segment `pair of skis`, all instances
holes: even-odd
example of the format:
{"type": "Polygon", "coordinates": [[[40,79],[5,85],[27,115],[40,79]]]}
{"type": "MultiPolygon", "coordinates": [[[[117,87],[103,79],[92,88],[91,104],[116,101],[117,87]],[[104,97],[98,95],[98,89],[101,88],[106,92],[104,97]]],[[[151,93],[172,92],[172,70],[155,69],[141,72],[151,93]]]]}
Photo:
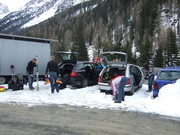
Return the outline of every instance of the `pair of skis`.
{"type": "Polygon", "coordinates": [[[36,80],[37,80],[36,90],[39,91],[39,67],[38,56],[36,56],[37,61],[36,62],[36,78],[37,76],[36,80]]]}

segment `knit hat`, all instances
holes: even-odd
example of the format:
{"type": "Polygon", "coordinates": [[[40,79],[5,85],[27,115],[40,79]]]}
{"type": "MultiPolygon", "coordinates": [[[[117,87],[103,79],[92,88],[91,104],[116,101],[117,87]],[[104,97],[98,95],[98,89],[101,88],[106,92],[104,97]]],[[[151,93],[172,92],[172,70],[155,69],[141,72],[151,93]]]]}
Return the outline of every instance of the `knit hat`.
{"type": "Polygon", "coordinates": [[[36,61],[37,61],[37,60],[36,56],[35,58],[32,59],[36,61]]]}
{"type": "Polygon", "coordinates": [[[55,59],[55,57],[53,56],[51,56],[51,59],[55,59]]]}

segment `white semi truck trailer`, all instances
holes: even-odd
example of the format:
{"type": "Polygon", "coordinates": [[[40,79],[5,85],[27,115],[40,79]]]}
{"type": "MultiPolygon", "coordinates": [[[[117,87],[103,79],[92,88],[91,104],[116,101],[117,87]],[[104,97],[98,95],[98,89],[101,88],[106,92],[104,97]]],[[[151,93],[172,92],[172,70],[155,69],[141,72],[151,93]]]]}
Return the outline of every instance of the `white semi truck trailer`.
{"type": "Polygon", "coordinates": [[[55,40],[47,39],[37,38],[22,36],[12,35],[4,34],[0,34],[0,84],[4,84],[6,82],[11,78],[12,74],[19,74],[26,75],[26,67],[29,61],[33,59],[34,57],[38,56],[39,68],[39,75],[41,76],[45,74],[45,71],[46,65],[49,60],[51,53],[51,43],[54,42],[58,42],[55,40]]]}

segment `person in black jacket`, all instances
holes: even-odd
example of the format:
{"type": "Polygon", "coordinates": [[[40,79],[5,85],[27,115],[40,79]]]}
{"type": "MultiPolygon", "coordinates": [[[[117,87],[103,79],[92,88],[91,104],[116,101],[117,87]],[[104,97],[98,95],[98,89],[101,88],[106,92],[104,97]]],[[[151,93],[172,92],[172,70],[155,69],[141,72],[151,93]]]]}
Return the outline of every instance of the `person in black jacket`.
{"type": "Polygon", "coordinates": [[[29,90],[30,89],[31,90],[35,89],[33,86],[34,77],[33,72],[34,67],[36,67],[36,65],[37,59],[35,58],[33,58],[28,64],[26,68],[27,73],[28,77],[29,90]]]}
{"type": "Polygon", "coordinates": [[[144,67],[144,68],[146,71],[145,79],[148,79],[148,90],[145,92],[151,92],[153,88],[154,76],[154,70],[153,65],[153,61],[150,61],[148,66],[147,63],[144,67]]]}
{"type": "Polygon", "coordinates": [[[57,81],[58,76],[60,76],[58,67],[58,63],[55,61],[55,57],[53,56],[52,55],[51,59],[47,64],[46,70],[45,75],[46,73],[45,77],[48,77],[47,73],[48,75],[48,72],[50,76],[51,90],[52,95],[54,92],[55,87],[58,94],[59,93],[59,89],[58,84],[56,81],[57,81]]]}

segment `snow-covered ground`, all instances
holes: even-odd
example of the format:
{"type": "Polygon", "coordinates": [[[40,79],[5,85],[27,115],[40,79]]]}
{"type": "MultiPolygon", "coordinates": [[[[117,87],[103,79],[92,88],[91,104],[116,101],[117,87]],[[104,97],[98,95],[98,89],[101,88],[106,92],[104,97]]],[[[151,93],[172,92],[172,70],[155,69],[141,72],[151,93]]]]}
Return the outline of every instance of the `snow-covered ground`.
{"type": "MultiPolygon", "coordinates": [[[[120,110],[141,112],[158,114],[163,115],[178,117],[180,117],[180,109],[179,105],[180,101],[180,80],[178,80],[175,84],[171,84],[167,85],[162,88],[158,98],[154,99],[152,99],[152,93],[147,93],[146,91],[148,86],[147,85],[143,85],[143,87],[132,96],[126,96],[125,98],[125,102],[120,103],[122,104],[117,104],[113,102],[112,97],[111,95],[107,95],[103,93],[100,93],[99,88],[98,90],[98,85],[90,87],[78,89],[73,89],[67,88],[63,90],[60,91],[60,93],[51,94],[50,91],[50,86],[48,85],[44,85],[44,83],[40,81],[40,89],[39,91],[33,90],[35,91],[30,91],[27,86],[25,86],[25,90],[15,91],[11,91],[1,92],[0,95],[0,103],[11,104],[24,104],[29,106],[36,105],[56,105],[63,106],[63,104],[67,104],[75,106],[83,106],[91,108],[107,109],[120,110]]],[[[3,86],[7,87],[7,85],[3,86]]],[[[36,83],[33,84],[36,85],[36,83]]]]}

